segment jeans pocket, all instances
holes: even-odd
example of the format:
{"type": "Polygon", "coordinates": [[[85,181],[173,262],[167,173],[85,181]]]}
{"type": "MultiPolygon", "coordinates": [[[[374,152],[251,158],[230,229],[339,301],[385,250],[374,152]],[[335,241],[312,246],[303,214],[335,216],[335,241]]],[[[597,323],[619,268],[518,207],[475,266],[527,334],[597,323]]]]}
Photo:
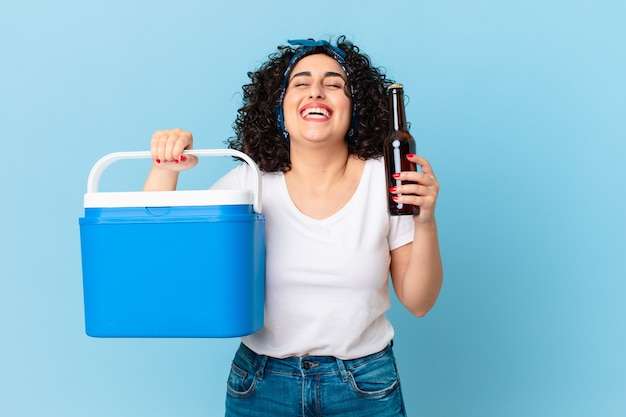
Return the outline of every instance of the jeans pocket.
{"type": "Polygon", "coordinates": [[[233,361],[227,383],[227,393],[235,397],[246,397],[252,394],[255,390],[256,382],[255,372],[251,363],[247,370],[244,370],[233,361]]]}
{"type": "Polygon", "coordinates": [[[349,370],[349,380],[352,390],[359,396],[376,399],[382,398],[399,388],[399,379],[395,360],[392,355],[387,354],[373,360],[350,369],[349,370]]]}

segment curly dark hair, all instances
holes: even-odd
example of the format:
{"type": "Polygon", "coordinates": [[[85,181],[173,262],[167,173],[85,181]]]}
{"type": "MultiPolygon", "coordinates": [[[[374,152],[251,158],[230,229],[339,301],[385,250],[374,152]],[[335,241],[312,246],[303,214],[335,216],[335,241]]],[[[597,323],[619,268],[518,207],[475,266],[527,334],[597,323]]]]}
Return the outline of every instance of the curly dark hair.
{"type": "MultiPolygon", "coordinates": [[[[288,46],[278,46],[278,51],[268,56],[269,60],[257,70],[247,73],[252,82],[243,86],[243,102],[233,125],[236,135],[227,141],[228,147],[244,152],[254,160],[262,171],[269,172],[288,171],[291,167],[289,145],[279,129],[274,111],[285,72],[291,59],[298,50],[288,46]]],[[[382,156],[384,139],[389,130],[389,114],[386,88],[394,82],[388,79],[382,69],[373,67],[368,56],[360,52],[359,48],[347,40],[345,36],[340,36],[337,40],[337,47],[346,52],[345,62],[350,74],[346,88],[346,94],[350,97],[350,84],[354,95],[352,99],[358,113],[358,127],[356,137],[348,142],[349,153],[356,155],[363,160],[382,156]]],[[[326,46],[315,46],[305,56],[322,53],[332,56],[326,46]]]]}

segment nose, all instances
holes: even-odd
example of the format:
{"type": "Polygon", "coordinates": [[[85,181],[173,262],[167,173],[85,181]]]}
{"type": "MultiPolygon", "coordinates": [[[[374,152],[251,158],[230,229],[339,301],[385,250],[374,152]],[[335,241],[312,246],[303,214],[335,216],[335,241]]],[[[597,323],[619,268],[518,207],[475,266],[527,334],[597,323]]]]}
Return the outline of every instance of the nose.
{"type": "Polygon", "coordinates": [[[311,83],[311,85],[309,93],[309,97],[312,98],[322,98],[324,97],[324,93],[322,84],[314,82],[315,83],[311,83]]]}

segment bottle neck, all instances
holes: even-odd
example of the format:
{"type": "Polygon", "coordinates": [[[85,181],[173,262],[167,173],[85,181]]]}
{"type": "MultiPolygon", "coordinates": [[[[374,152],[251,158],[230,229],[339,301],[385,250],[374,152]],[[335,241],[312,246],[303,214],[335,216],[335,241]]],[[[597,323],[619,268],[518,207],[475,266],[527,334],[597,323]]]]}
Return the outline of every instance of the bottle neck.
{"type": "Polygon", "coordinates": [[[392,131],[408,131],[406,122],[404,102],[403,90],[399,88],[394,88],[389,91],[389,98],[390,120],[390,127],[392,131]]]}

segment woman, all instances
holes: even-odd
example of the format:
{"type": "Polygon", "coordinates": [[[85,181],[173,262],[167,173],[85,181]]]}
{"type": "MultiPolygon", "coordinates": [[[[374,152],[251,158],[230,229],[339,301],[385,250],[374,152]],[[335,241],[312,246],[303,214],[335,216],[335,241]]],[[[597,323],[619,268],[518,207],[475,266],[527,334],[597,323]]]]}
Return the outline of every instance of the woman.
{"type": "MultiPolygon", "coordinates": [[[[421,172],[398,172],[399,179],[415,182],[394,189],[396,201],[420,206],[419,216],[389,216],[387,210],[382,145],[389,128],[386,88],[391,83],[357,47],[341,36],[335,46],[325,41],[289,41],[294,47],[280,47],[258,71],[249,73],[252,82],[244,87],[244,102],[235,121],[236,136],[229,145],[250,155],[262,170],[263,204],[266,221],[266,300],[265,327],[244,339],[233,361],[227,387],[226,416],[403,416],[405,412],[392,346],[393,328],[384,315],[390,304],[388,289],[389,273],[397,297],[415,316],[422,317],[434,306],[442,284],[442,270],[434,212],[439,186],[427,159],[414,155],[407,157],[421,167],[421,172]]],[[[192,133],[178,129],[155,132],[150,145],[154,159],[144,190],[175,190],[178,172],[195,166],[198,158],[181,153],[193,145],[192,133]]],[[[247,165],[241,164],[216,183],[213,188],[251,188],[252,175],[247,165]]]]}

